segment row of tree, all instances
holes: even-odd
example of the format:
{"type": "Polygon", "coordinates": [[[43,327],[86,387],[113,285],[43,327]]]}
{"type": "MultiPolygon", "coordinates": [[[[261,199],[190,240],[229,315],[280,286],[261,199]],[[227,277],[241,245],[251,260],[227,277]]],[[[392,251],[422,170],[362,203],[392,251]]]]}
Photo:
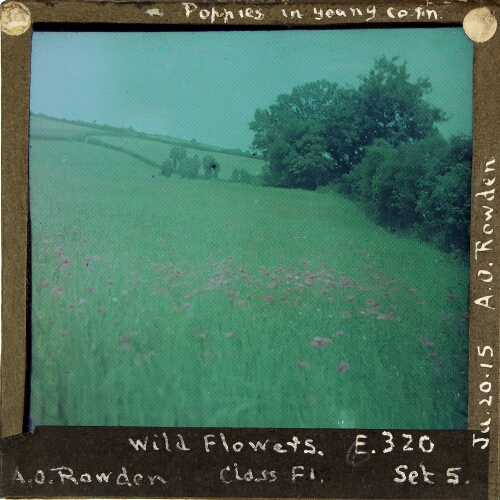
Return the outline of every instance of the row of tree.
{"type": "Polygon", "coordinates": [[[399,64],[397,58],[389,59],[384,57],[376,61],[372,70],[362,77],[358,88],[344,88],[325,80],[305,84],[277,97],[276,102],[267,109],[257,109],[249,128],[255,132],[252,148],[267,161],[261,180],[265,185],[287,188],[317,189],[322,186],[332,186],[359,202],[369,216],[381,225],[400,232],[411,232],[443,249],[467,255],[469,248],[468,226],[470,215],[471,137],[454,137],[447,141],[438,131],[435,125],[446,120],[445,112],[423,99],[431,90],[431,84],[426,77],[411,81],[405,63],[399,64]]]}
{"type": "Polygon", "coordinates": [[[469,252],[470,188],[472,153],[472,142],[470,137],[460,136],[453,137],[448,141],[440,133],[435,133],[420,141],[394,146],[383,140],[378,140],[368,148],[362,161],[340,180],[340,191],[359,202],[367,215],[378,224],[401,234],[413,234],[422,240],[433,244],[444,251],[453,252],[458,256],[467,257],[469,252]]]}
{"type": "Polygon", "coordinates": [[[269,185],[280,187],[312,189],[329,184],[334,179],[340,177],[361,161],[365,153],[365,148],[371,145],[375,139],[382,139],[394,147],[422,139],[435,130],[435,124],[445,120],[444,112],[422,99],[432,89],[428,79],[418,78],[415,83],[410,82],[405,63],[397,65],[397,57],[390,60],[383,58],[376,61],[374,67],[367,76],[362,77],[358,88],[343,88],[334,83],[324,80],[310,83],[294,88],[291,93],[278,96],[275,104],[266,109],[257,109],[253,120],[249,125],[255,134],[252,146],[253,150],[262,155],[267,162],[264,181],[269,185]]]}
{"type": "Polygon", "coordinates": [[[173,146],[170,151],[169,158],[162,162],[161,173],[167,177],[169,177],[175,174],[185,178],[195,178],[199,177],[200,168],[202,168],[204,173],[203,177],[206,179],[217,179],[220,169],[220,165],[213,155],[205,154],[201,160],[197,154],[192,157],[188,157],[186,148],[179,146],[173,146]]]}

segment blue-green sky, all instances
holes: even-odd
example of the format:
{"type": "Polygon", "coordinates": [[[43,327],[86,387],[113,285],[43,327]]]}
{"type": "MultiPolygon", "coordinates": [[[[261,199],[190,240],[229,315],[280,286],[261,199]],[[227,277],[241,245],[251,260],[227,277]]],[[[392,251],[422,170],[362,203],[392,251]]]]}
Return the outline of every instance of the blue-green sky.
{"type": "Polygon", "coordinates": [[[413,80],[419,77],[429,77],[434,90],[425,98],[445,111],[451,119],[439,127],[447,135],[454,133],[472,133],[472,67],[473,45],[461,28],[444,28],[414,29],[301,30],[275,31],[114,33],[34,32],[33,39],[31,111],[58,117],[126,127],[133,126],[135,130],[163,134],[213,145],[248,149],[254,136],[248,127],[256,108],[267,108],[279,94],[290,92],[293,87],[323,78],[343,85],[358,86],[360,75],[368,74],[376,58],[397,56],[408,64],[408,70],[413,80]]]}

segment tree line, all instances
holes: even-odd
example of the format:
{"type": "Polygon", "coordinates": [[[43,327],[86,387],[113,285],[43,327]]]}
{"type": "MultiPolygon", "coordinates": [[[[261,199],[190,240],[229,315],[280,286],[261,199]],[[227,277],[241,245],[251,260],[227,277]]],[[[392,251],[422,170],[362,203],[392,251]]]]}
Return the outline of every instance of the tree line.
{"type": "Polygon", "coordinates": [[[213,155],[207,154],[201,158],[196,154],[191,157],[188,156],[186,148],[179,146],[175,146],[170,149],[169,157],[162,163],[161,170],[162,175],[169,177],[176,174],[184,178],[198,178],[200,169],[203,168],[203,178],[208,179],[217,179],[220,171],[220,165],[213,155]]]}
{"type": "Polygon", "coordinates": [[[346,87],[324,80],[304,84],[293,89],[290,94],[281,94],[268,109],[257,109],[249,126],[255,134],[251,149],[266,159],[262,180],[265,185],[286,188],[316,189],[327,186],[356,200],[369,216],[379,224],[399,233],[412,233],[444,250],[467,255],[469,248],[468,227],[470,215],[471,138],[463,136],[445,138],[435,126],[447,119],[445,112],[423,99],[432,89],[428,78],[419,78],[412,82],[405,63],[383,57],[377,60],[368,74],[361,77],[358,88],[346,87]]]}

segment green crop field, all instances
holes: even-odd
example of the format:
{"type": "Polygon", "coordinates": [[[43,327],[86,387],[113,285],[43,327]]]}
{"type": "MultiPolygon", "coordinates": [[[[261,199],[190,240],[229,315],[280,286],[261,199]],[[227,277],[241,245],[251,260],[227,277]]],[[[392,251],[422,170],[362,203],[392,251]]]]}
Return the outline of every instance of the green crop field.
{"type": "Polygon", "coordinates": [[[36,424],[59,425],[418,428],[425,429],[465,429],[467,420],[468,268],[447,255],[415,240],[395,236],[370,222],[355,204],[336,194],[259,187],[230,182],[161,177],[145,164],[119,152],[83,143],[31,140],[30,177],[32,248],[32,348],[31,417],[36,424]]]}
{"type": "MultiPolygon", "coordinates": [[[[238,156],[215,152],[205,151],[198,149],[186,148],[186,152],[188,156],[198,155],[201,159],[206,154],[212,155],[220,164],[219,178],[225,180],[230,180],[233,169],[245,169],[250,175],[258,175],[262,173],[262,167],[265,163],[263,160],[255,159],[248,157],[238,156]]],[[[137,153],[160,164],[169,157],[172,146],[168,144],[131,137],[123,137],[106,136],[98,138],[108,144],[119,146],[137,153]]],[[[200,175],[202,173],[200,168],[200,175]]]]}

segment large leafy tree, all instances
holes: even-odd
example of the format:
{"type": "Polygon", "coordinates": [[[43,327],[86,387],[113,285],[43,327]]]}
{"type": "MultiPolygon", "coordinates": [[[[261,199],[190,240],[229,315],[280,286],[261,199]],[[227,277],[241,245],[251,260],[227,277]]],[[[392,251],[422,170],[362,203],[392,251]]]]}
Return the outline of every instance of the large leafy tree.
{"type": "Polygon", "coordinates": [[[424,100],[424,95],[430,91],[431,87],[427,79],[419,79],[412,84],[405,63],[397,65],[397,59],[380,58],[367,76],[362,77],[358,88],[341,88],[337,84],[322,80],[294,88],[291,93],[278,96],[275,103],[265,110],[257,109],[249,128],[255,132],[252,148],[268,161],[264,174],[264,181],[273,186],[312,189],[326,184],[348,172],[363,158],[367,147],[376,139],[381,139],[394,147],[422,139],[435,129],[435,124],[445,119],[444,113],[424,100]]]}

